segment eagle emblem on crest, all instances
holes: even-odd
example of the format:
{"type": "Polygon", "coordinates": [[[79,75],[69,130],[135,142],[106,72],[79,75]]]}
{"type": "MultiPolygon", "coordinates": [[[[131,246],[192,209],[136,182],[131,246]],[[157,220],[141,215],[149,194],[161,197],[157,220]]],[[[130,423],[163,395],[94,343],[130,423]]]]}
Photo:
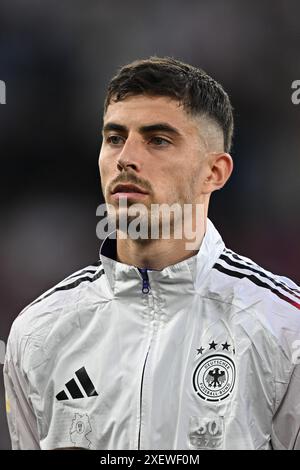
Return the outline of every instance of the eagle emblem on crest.
{"type": "Polygon", "coordinates": [[[213,388],[219,387],[223,386],[222,385],[225,381],[226,380],[225,373],[224,371],[219,369],[220,368],[213,368],[215,369],[209,371],[206,377],[206,382],[209,387],[215,387],[213,388]]]}

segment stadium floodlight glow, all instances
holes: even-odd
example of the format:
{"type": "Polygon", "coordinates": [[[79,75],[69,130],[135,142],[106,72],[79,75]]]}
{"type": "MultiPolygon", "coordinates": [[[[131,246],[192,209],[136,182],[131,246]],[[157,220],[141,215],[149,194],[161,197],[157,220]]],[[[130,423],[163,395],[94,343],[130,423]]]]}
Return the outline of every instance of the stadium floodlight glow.
{"type": "Polygon", "coordinates": [[[0,80],[0,104],[6,104],[6,85],[4,81],[0,80]]]}

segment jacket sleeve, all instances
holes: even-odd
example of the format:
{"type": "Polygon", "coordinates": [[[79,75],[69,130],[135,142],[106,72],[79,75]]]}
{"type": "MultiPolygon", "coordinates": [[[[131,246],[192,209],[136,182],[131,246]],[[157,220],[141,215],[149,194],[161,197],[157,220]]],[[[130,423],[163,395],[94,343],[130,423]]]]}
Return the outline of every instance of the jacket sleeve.
{"type": "Polygon", "coordinates": [[[33,408],[28,398],[28,383],[25,375],[21,370],[21,359],[17,357],[17,351],[20,351],[19,345],[14,343],[13,334],[11,332],[8,342],[3,372],[4,374],[4,383],[6,395],[6,409],[9,431],[13,450],[33,450],[40,449],[37,427],[37,423],[33,408]]]}
{"type": "Polygon", "coordinates": [[[282,400],[273,418],[271,440],[273,449],[278,450],[300,450],[300,366],[298,363],[294,369],[282,400]]]}

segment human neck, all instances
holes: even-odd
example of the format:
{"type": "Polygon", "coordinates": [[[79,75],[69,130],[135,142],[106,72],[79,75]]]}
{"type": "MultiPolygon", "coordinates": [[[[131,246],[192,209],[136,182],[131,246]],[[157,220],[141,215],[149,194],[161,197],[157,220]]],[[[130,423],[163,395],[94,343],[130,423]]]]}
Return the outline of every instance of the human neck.
{"type": "Polygon", "coordinates": [[[177,263],[191,257],[197,253],[202,242],[204,233],[196,249],[188,250],[186,248],[186,243],[190,242],[184,239],[165,239],[143,240],[122,239],[117,236],[117,260],[122,263],[135,266],[141,268],[146,268],[160,270],[166,267],[177,263]]]}

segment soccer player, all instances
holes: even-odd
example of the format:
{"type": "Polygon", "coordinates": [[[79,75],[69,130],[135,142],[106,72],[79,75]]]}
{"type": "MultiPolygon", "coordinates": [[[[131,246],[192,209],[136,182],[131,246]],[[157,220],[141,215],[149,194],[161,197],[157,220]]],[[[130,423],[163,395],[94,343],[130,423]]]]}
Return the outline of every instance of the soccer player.
{"type": "Polygon", "coordinates": [[[249,259],[226,248],[219,233],[207,216],[211,193],[222,188],[231,175],[233,164],[230,152],[233,129],[232,107],[228,95],[219,84],[202,70],[174,59],[155,57],[125,65],[110,82],[104,106],[103,141],[99,160],[102,188],[109,212],[109,220],[116,219],[116,230],[102,242],[99,262],[71,275],[25,308],[14,322],[10,334],[4,371],[7,399],[7,415],[13,449],[45,449],[68,448],[101,449],[300,449],[300,369],[299,365],[300,323],[300,290],[290,279],[270,273],[249,259]],[[139,224],[145,228],[146,237],[132,235],[133,209],[137,204],[145,209],[139,224]],[[155,208],[174,208],[184,209],[181,213],[159,211],[152,219],[155,208]],[[164,237],[163,231],[169,220],[170,236],[164,237]],[[184,226],[180,237],[174,234],[182,221],[184,226]],[[196,243],[191,243],[190,231],[195,235],[196,243]]]}

